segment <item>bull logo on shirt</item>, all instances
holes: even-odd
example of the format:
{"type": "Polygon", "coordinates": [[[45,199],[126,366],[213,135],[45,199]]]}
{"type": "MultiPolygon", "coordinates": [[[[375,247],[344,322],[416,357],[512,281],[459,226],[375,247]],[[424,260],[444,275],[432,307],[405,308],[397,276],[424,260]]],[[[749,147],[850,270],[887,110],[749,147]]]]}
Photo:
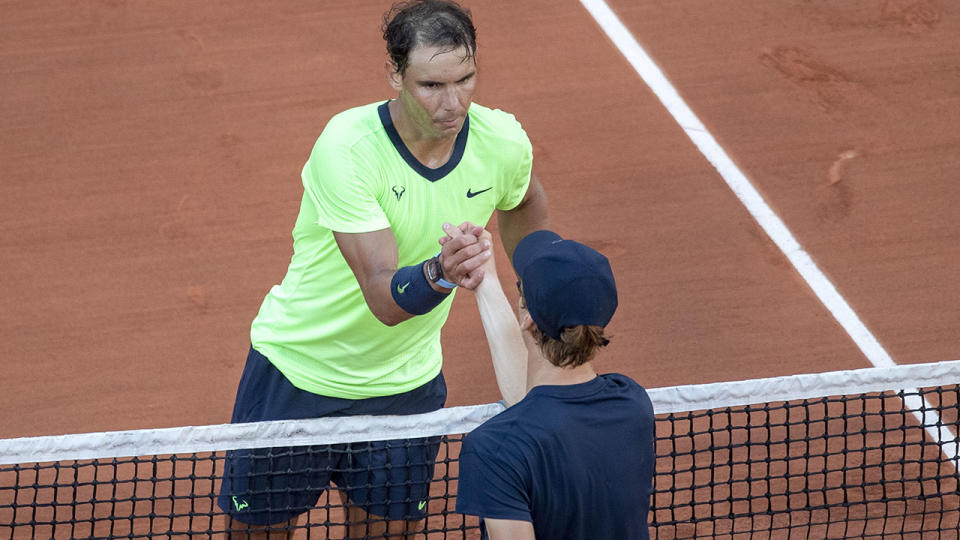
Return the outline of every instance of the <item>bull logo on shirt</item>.
{"type": "Polygon", "coordinates": [[[396,197],[397,201],[401,201],[400,200],[402,196],[405,192],[406,188],[401,186],[393,185],[392,190],[396,197]]]}

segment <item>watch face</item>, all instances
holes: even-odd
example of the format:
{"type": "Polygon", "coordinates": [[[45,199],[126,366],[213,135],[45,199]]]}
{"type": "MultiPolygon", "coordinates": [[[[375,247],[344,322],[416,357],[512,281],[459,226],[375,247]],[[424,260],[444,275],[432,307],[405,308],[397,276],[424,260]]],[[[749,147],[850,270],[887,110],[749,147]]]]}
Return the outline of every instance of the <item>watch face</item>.
{"type": "Polygon", "coordinates": [[[431,282],[437,282],[442,276],[442,268],[438,258],[434,257],[428,261],[427,270],[428,277],[431,282]]]}

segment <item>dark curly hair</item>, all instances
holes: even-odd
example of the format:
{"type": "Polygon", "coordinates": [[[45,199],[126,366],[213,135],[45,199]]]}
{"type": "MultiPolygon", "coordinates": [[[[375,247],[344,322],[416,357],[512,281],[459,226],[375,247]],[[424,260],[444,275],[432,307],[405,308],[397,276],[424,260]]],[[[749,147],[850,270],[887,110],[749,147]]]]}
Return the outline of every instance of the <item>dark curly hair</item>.
{"type": "Polygon", "coordinates": [[[476,30],[469,10],[452,1],[442,0],[414,0],[396,3],[384,16],[383,35],[386,42],[387,50],[397,69],[397,73],[403,74],[407,66],[410,52],[416,47],[422,45],[449,47],[451,51],[462,47],[467,51],[464,60],[476,56],[476,30]]]}

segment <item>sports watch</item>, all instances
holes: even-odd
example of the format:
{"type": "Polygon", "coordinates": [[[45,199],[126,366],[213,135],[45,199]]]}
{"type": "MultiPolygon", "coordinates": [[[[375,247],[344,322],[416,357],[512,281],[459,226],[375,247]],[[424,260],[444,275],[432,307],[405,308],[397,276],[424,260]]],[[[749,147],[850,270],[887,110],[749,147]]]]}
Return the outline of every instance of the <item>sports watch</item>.
{"type": "Polygon", "coordinates": [[[440,252],[432,258],[426,261],[426,268],[428,279],[432,282],[449,289],[453,289],[457,287],[457,284],[444,279],[442,265],[439,260],[440,252]]]}

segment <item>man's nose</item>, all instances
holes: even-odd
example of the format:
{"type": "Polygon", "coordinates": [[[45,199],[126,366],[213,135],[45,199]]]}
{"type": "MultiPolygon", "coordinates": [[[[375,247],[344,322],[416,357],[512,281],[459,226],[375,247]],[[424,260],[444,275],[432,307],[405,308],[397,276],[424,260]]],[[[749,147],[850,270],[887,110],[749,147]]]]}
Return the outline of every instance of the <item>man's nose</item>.
{"type": "Polygon", "coordinates": [[[445,109],[450,110],[455,110],[459,108],[460,102],[460,97],[456,88],[451,86],[444,90],[442,104],[445,109]]]}

